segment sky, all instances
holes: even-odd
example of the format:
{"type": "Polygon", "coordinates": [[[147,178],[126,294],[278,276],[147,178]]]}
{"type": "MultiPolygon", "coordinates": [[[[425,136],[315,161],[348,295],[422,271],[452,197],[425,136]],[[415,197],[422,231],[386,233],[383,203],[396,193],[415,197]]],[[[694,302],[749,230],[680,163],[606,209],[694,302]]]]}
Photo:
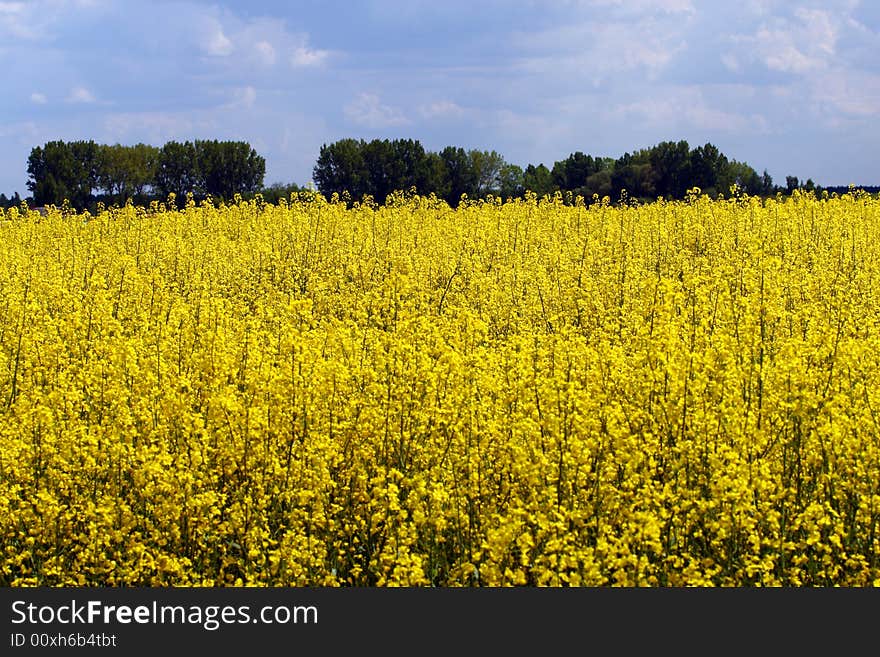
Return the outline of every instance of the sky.
{"type": "Polygon", "coordinates": [[[779,185],[791,174],[824,185],[880,185],[880,1],[844,0],[818,2],[674,0],[299,0],[164,1],[160,0],[0,0],[0,152],[0,192],[27,194],[27,158],[32,148],[56,139],[128,144],[207,139],[247,140],[266,160],[266,183],[308,183],[321,146],[343,138],[413,138],[432,151],[449,145],[497,151],[511,164],[552,164],[576,151],[614,157],[667,140],[687,140],[693,148],[710,141],[729,157],[768,171],[779,185]]]}

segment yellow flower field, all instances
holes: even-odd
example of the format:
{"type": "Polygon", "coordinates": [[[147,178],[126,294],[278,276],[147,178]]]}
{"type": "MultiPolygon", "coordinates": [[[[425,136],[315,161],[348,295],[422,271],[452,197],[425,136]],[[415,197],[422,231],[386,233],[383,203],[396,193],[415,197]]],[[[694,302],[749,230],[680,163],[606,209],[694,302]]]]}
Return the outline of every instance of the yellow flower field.
{"type": "Polygon", "coordinates": [[[858,192],[835,197],[711,199],[694,191],[687,201],[627,205],[563,203],[561,198],[469,202],[454,210],[432,197],[396,195],[384,205],[343,203],[306,192],[276,206],[252,202],[112,209],[93,216],[53,208],[46,217],[13,209],[0,219],[0,585],[548,586],[872,586],[880,582],[880,201],[858,192]]]}

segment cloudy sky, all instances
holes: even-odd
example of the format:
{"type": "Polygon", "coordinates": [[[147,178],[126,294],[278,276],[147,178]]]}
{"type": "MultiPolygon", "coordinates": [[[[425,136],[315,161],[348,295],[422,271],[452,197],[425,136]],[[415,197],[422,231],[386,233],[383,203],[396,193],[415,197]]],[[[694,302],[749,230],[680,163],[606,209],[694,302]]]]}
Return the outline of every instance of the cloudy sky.
{"type": "Polygon", "coordinates": [[[267,159],[266,182],[308,182],[321,145],[343,138],[418,138],[429,151],[451,145],[499,151],[510,163],[552,163],[577,150],[614,157],[665,140],[686,139],[694,146],[710,141],[729,156],[768,171],[779,184],[790,174],[825,185],[880,184],[880,1],[845,0],[817,2],[674,0],[297,0],[162,1],[158,0],[0,0],[0,56],[3,92],[0,97],[0,192],[26,194],[26,161],[32,147],[54,139],[93,139],[102,143],[153,143],[200,138],[244,139],[267,159]]]}

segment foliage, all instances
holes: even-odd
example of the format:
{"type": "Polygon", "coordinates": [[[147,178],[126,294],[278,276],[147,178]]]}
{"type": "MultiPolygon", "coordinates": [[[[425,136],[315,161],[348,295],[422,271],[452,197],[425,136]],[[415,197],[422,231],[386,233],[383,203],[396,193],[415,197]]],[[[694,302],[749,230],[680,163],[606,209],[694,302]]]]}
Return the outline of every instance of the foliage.
{"type": "Polygon", "coordinates": [[[235,194],[254,194],[262,188],[265,171],[265,159],[257,153],[247,142],[239,141],[196,140],[193,145],[195,157],[197,176],[195,190],[198,197],[210,196],[231,201],[235,194]]]}
{"type": "Polygon", "coordinates": [[[20,207],[23,201],[17,191],[9,197],[6,196],[5,193],[0,193],[0,209],[8,209],[14,207],[20,207]]]}
{"type": "Polygon", "coordinates": [[[159,153],[156,175],[156,186],[161,195],[165,197],[173,193],[178,199],[185,200],[188,194],[195,194],[199,186],[199,177],[198,162],[194,143],[171,141],[163,145],[159,153]]]}
{"type": "Polygon", "coordinates": [[[159,164],[160,151],[156,147],[140,143],[133,146],[125,146],[120,144],[99,146],[97,183],[104,191],[108,202],[123,205],[129,200],[144,201],[152,186],[157,183],[157,168],[159,164]]]}
{"type": "Polygon", "coordinates": [[[297,184],[293,183],[288,184],[277,182],[263,189],[260,193],[266,203],[277,204],[283,199],[288,202],[291,198],[291,195],[302,190],[297,184]]]}
{"type": "Polygon", "coordinates": [[[434,193],[454,206],[464,194],[473,198],[500,193],[503,184],[507,192],[521,188],[520,182],[510,176],[516,176],[518,168],[510,168],[496,151],[469,150],[450,146],[437,153],[427,152],[418,141],[406,139],[365,141],[347,138],[322,146],[313,173],[313,178],[320,192],[327,197],[337,194],[344,194],[351,199],[358,200],[368,196],[383,202],[393,192],[414,190],[421,194],[434,193]]]}
{"type": "Polygon", "coordinates": [[[618,158],[596,157],[577,150],[551,166],[529,164],[524,168],[510,164],[496,151],[467,150],[450,145],[437,152],[425,151],[416,140],[365,140],[343,139],[322,146],[313,176],[319,191],[327,197],[339,193],[356,200],[366,197],[383,200],[394,192],[414,189],[421,194],[433,193],[455,207],[463,196],[471,199],[502,198],[521,198],[529,191],[541,198],[562,191],[572,204],[579,196],[589,203],[608,197],[615,200],[624,197],[649,201],[657,198],[684,199],[689,188],[698,187],[712,197],[729,194],[732,186],[751,195],[772,196],[778,191],[766,170],[761,177],[750,165],[730,159],[711,143],[692,149],[686,141],[660,143],[655,146],[627,153],[618,158]]]}
{"type": "Polygon", "coordinates": [[[27,184],[36,205],[60,204],[66,199],[76,207],[86,207],[92,198],[92,191],[98,184],[99,146],[92,140],[68,142],[58,141],[47,142],[43,147],[35,147],[29,156],[27,169],[30,179],[27,184]]]}
{"type": "Polygon", "coordinates": [[[208,140],[197,140],[193,142],[168,142],[161,149],[144,143],[131,146],[98,144],[93,141],[66,142],[54,141],[33,149],[28,161],[29,187],[35,205],[62,205],[65,201],[78,210],[94,207],[95,202],[122,205],[129,201],[143,203],[153,200],[157,194],[163,200],[173,193],[182,200],[190,193],[199,199],[209,196],[231,200],[235,194],[254,194],[262,188],[266,160],[245,142],[208,140]]]}
{"type": "Polygon", "coordinates": [[[558,189],[555,187],[551,171],[542,163],[536,166],[530,164],[524,169],[523,185],[524,189],[536,194],[539,198],[551,194],[558,189]]]}
{"type": "MultiPolygon", "coordinates": [[[[417,139],[359,139],[346,138],[322,146],[311,175],[318,189],[327,199],[335,194],[350,201],[372,200],[382,202],[397,192],[432,193],[454,207],[463,199],[520,198],[531,192],[539,198],[561,192],[566,203],[575,203],[579,197],[589,204],[604,199],[684,199],[689,188],[697,187],[712,197],[723,196],[735,190],[764,198],[801,189],[819,194],[824,190],[809,179],[802,185],[796,176],[787,176],[785,188],[776,187],[766,169],[761,176],[748,164],[728,158],[710,143],[691,149],[686,141],[667,141],[614,158],[593,156],[577,150],[549,168],[543,164],[522,167],[507,162],[499,152],[448,146],[437,152],[427,151],[417,139]]],[[[210,196],[216,202],[233,200],[237,194],[246,199],[258,194],[278,200],[278,193],[263,188],[266,160],[244,141],[197,140],[184,142],[170,141],[160,148],[143,144],[132,146],[56,141],[33,149],[27,165],[33,205],[69,205],[74,208],[95,211],[98,201],[105,205],[148,204],[152,201],[166,201],[171,193],[182,202],[191,195],[197,202],[210,196]]]]}

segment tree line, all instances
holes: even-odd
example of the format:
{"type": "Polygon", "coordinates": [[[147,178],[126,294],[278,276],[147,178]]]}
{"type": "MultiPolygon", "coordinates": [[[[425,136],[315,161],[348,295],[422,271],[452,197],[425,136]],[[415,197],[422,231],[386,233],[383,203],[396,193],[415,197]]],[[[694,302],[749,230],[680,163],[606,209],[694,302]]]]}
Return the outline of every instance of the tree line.
{"type": "Polygon", "coordinates": [[[470,198],[492,195],[504,198],[521,196],[527,190],[541,196],[558,192],[569,192],[590,202],[596,196],[617,199],[625,192],[628,197],[642,199],[683,198],[689,189],[697,187],[709,195],[727,194],[733,185],[751,195],[771,195],[780,190],[766,171],[760,174],[748,164],[729,158],[710,142],[692,149],[686,141],[664,141],[652,147],[625,154],[618,158],[597,157],[578,151],[548,167],[544,163],[522,167],[507,162],[496,151],[468,150],[451,146],[436,152],[426,151],[419,142],[409,139],[364,141],[349,138],[323,145],[313,172],[313,179],[322,195],[349,193],[354,200],[369,195],[381,202],[391,190],[415,188],[419,193],[433,192],[454,206],[464,193],[470,198]]]}
{"type": "Polygon", "coordinates": [[[254,193],[262,190],[266,161],[245,141],[194,140],[182,142],[170,141],[160,147],[140,143],[132,146],[99,144],[91,140],[82,141],[51,141],[40,147],[33,148],[27,161],[28,183],[35,206],[60,205],[66,200],[74,207],[80,209],[102,202],[106,204],[145,203],[157,199],[165,200],[172,192],[183,202],[190,193],[196,198],[215,197],[230,199],[237,193],[254,193]]]}
{"type": "MultiPolygon", "coordinates": [[[[667,141],[614,158],[595,156],[577,150],[549,167],[542,163],[523,167],[508,162],[496,151],[448,146],[438,151],[427,151],[417,139],[358,139],[346,138],[322,146],[311,176],[319,192],[330,198],[334,193],[354,202],[368,196],[381,203],[393,191],[414,189],[421,194],[435,194],[455,207],[463,196],[480,199],[490,195],[504,199],[521,197],[528,191],[540,196],[566,191],[587,201],[608,196],[615,201],[623,196],[645,200],[683,198],[693,186],[712,196],[728,193],[733,185],[751,195],[768,196],[797,189],[821,191],[810,179],[802,184],[796,176],[787,176],[785,187],[776,185],[765,169],[760,175],[752,166],[728,157],[710,142],[692,149],[687,141],[667,141]]],[[[60,205],[66,200],[77,209],[93,207],[99,202],[106,205],[147,204],[154,200],[165,201],[172,192],[181,204],[189,195],[196,199],[231,200],[237,193],[248,199],[259,193],[268,202],[275,202],[302,188],[294,183],[264,186],[265,160],[245,141],[198,140],[181,142],[170,141],[160,147],[140,143],[132,146],[81,141],[51,141],[32,150],[27,162],[29,201],[33,206],[60,205]]],[[[0,193],[0,207],[19,206],[23,201],[16,193],[11,199],[0,193]]]]}

